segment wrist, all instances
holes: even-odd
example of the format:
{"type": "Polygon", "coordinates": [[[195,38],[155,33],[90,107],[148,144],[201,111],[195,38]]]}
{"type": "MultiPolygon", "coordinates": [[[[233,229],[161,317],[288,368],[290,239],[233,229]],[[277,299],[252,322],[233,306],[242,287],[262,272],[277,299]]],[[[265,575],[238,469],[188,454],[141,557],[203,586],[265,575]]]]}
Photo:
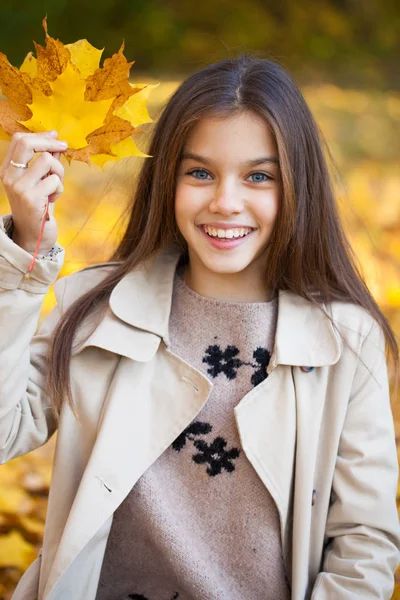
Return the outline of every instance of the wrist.
{"type": "Polygon", "coordinates": [[[14,243],[27,252],[33,254],[35,250],[35,246],[30,243],[28,243],[18,236],[17,232],[15,230],[11,233],[10,237],[14,243]]]}
{"type": "MultiPolygon", "coordinates": [[[[27,242],[18,236],[18,233],[15,227],[13,218],[11,214],[3,217],[3,228],[7,236],[19,247],[23,250],[33,255],[35,251],[36,245],[36,241],[35,244],[27,242]]],[[[49,250],[43,247],[39,247],[38,258],[49,257],[56,256],[62,249],[59,245],[55,243],[49,250]]]]}
{"type": "MultiPolygon", "coordinates": [[[[11,237],[12,241],[25,251],[33,255],[35,252],[36,247],[36,243],[34,244],[25,241],[20,239],[14,232],[11,237]]],[[[47,247],[41,247],[40,245],[37,255],[39,257],[46,256],[55,246],[47,247]]]]}

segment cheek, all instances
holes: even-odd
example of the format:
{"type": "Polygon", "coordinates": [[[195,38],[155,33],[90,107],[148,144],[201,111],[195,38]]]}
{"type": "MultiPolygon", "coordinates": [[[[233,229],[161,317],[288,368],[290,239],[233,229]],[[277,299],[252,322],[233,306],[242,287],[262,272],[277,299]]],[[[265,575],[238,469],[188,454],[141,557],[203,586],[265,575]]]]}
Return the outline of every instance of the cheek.
{"type": "Polygon", "coordinates": [[[273,194],[263,202],[258,202],[253,205],[253,211],[259,223],[265,226],[270,227],[274,225],[278,213],[279,205],[279,194],[273,194]]]}
{"type": "Polygon", "coordinates": [[[183,184],[178,184],[176,188],[175,197],[175,216],[178,226],[179,227],[184,226],[185,222],[191,221],[193,222],[199,214],[204,204],[203,195],[199,189],[197,189],[193,186],[186,186],[183,184]]]}
{"type": "Polygon", "coordinates": [[[181,224],[182,220],[184,220],[188,207],[184,200],[184,196],[182,188],[183,187],[178,185],[176,189],[175,196],[175,217],[179,228],[181,228],[181,224]]]}

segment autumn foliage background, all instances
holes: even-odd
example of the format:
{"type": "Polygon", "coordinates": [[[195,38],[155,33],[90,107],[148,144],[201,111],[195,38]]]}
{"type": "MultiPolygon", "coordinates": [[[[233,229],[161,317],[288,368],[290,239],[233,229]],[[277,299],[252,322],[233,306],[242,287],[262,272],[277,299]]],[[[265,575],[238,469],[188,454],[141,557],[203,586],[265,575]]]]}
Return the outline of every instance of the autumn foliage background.
{"type": "MultiPolygon", "coordinates": [[[[99,48],[105,46],[104,58],[118,51],[124,36],[125,55],[129,61],[136,60],[131,70],[131,81],[159,85],[151,90],[148,103],[149,114],[155,120],[165,102],[185,75],[212,61],[246,50],[280,60],[299,83],[327,141],[337,168],[332,170],[343,220],[366,279],[376,299],[399,337],[400,331],[400,182],[399,155],[400,83],[394,67],[399,42],[398,27],[400,16],[393,3],[369,1],[363,2],[363,15],[357,15],[355,6],[319,1],[306,15],[296,3],[286,0],[277,8],[273,2],[239,1],[234,8],[221,0],[211,3],[204,1],[194,15],[188,13],[187,5],[176,0],[166,3],[98,0],[94,3],[60,2],[53,6],[40,2],[31,8],[24,21],[13,0],[0,8],[0,51],[5,52],[14,65],[20,66],[33,41],[43,42],[42,19],[47,9],[50,34],[68,43],[85,38],[99,48]],[[96,9],[97,19],[65,18],[78,8],[84,12],[96,9]],[[281,40],[274,25],[280,26],[281,40]]],[[[124,210],[129,204],[138,170],[146,158],[134,156],[100,166],[73,161],[66,168],[65,191],[57,203],[55,212],[60,228],[59,242],[66,250],[66,259],[61,276],[67,275],[87,265],[108,259],[121,234],[124,210]]],[[[8,600],[16,583],[41,547],[54,444],[52,439],[48,444],[32,453],[0,467],[0,600],[8,600]]],[[[135,135],[136,146],[145,154],[152,123],[140,127],[144,131],[135,135]]],[[[393,394],[393,410],[397,434],[400,440],[400,399],[393,394]]],[[[9,211],[4,191],[0,186],[0,215],[9,211]]],[[[42,317],[52,308],[54,299],[51,289],[45,300],[42,317]]],[[[0,140],[0,162],[4,157],[8,142],[0,140]]],[[[400,588],[396,586],[394,598],[400,599],[400,588]]]]}

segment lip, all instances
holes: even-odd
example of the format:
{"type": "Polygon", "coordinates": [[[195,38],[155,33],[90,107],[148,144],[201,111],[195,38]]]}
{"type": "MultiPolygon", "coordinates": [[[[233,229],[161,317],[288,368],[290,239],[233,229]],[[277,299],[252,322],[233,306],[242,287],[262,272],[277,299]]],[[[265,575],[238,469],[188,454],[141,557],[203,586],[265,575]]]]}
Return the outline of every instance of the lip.
{"type": "MultiPolygon", "coordinates": [[[[198,227],[202,236],[209,242],[211,246],[219,250],[228,250],[233,249],[246,242],[246,240],[254,233],[254,229],[245,236],[241,238],[233,238],[229,239],[213,238],[208,235],[205,231],[202,224],[198,227]]],[[[223,229],[229,229],[233,227],[232,225],[229,227],[217,227],[223,229]]],[[[213,224],[208,226],[213,227],[213,224]]]]}
{"type": "Polygon", "coordinates": [[[237,228],[248,228],[255,229],[255,228],[251,226],[246,224],[232,223],[227,224],[212,222],[214,223],[203,223],[198,226],[202,228],[206,226],[211,227],[218,229],[223,229],[225,230],[237,228]]]}

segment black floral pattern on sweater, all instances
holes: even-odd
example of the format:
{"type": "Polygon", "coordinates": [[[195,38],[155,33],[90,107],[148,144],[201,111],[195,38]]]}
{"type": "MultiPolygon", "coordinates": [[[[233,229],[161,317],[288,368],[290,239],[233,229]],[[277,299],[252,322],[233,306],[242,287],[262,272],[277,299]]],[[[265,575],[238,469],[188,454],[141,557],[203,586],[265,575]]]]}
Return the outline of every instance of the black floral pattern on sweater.
{"type": "Polygon", "coordinates": [[[232,380],[236,378],[238,369],[243,366],[251,366],[254,370],[251,378],[251,382],[254,387],[266,379],[268,375],[266,370],[271,357],[270,353],[267,348],[257,347],[253,354],[254,363],[241,360],[238,356],[241,351],[235,346],[229,345],[223,350],[219,345],[216,344],[207,346],[202,362],[209,365],[207,371],[214,379],[221,373],[225,375],[227,379],[232,380]]]}
{"type": "MultiPolygon", "coordinates": [[[[209,476],[213,477],[223,472],[232,473],[235,469],[235,461],[240,455],[241,450],[235,447],[227,448],[228,442],[220,435],[210,442],[203,437],[212,432],[212,424],[195,420],[172,442],[172,448],[179,453],[186,445],[189,440],[197,451],[191,456],[194,463],[201,465],[206,465],[206,471],[209,476]]],[[[237,376],[238,369],[244,366],[252,367],[251,383],[254,387],[267,378],[267,367],[271,357],[270,353],[267,348],[257,347],[252,356],[255,362],[246,362],[239,358],[240,351],[235,345],[228,345],[224,350],[217,344],[207,346],[202,362],[209,365],[207,372],[214,378],[221,374],[225,375],[228,380],[234,380],[237,376]]]]}
{"type": "Polygon", "coordinates": [[[199,452],[193,455],[193,461],[198,464],[208,464],[206,471],[211,477],[221,473],[223,469],[230,473],[235,470],[235,466],[232,460],[238,458],[240,454],[240,450],[236,447],[226,451],[227,441],[221,437],[217,437],[209,444],[204,440],[201,439],[194,441],[194,445],[199,452]]]}
{"type": "Polygon", "coordinates": [[[226,449],[227,441],[221,437],[217,437],[210,443],[198,436],[209,434],[213,429],[210,423],[198,421],[194,421],[180,434],[172,444],[172,448],[179,452],[185,447],[187,440],[191,441],[198,452],[192,455],[192,460],[197,464],[207,464],[206,471],[208,475],[213,476],[220,474],[224,470],[229,473],[235,471],[235,464],[232,462],[240,456],[240,449],[236,448],[226,449]]]}

